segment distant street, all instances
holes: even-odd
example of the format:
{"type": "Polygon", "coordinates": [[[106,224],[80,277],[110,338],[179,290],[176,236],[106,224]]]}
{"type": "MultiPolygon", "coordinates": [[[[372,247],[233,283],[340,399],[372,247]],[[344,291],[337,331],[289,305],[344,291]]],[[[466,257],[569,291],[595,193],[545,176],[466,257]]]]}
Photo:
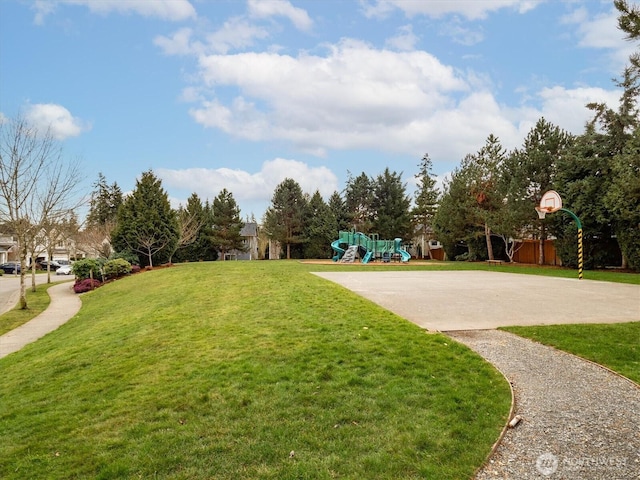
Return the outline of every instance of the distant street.
{"type": "MultiPolygon", "coordinates": [[[[0,276],[0,315],[13,308],[17,303],[19,299],[20,276],[3,274],[5,275],[0,276]]],[[[51,281],[56,282],[70,279],[70,276],[62,275],[56,275],[55,272],[51,272],[51,281]]],[[[39,285],[47,282],[47,273],[38,273],[36,276],[36,284],[39,285]]],[[[28,289],[32,286],[31,274],[26,275],[26,283],[28,289]]]]}

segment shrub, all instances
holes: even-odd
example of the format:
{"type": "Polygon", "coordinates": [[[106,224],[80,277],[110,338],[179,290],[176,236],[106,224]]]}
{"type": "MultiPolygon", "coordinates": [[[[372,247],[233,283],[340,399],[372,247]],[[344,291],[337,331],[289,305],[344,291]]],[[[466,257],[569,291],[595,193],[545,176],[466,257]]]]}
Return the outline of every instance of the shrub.
{"type": "Polygon", "coordinates": [[[101,264],[98,260],[92,259],[84,259],[78,261],[74,263],[72,268],[73,272],[78,279],[88,279],[92,277],[95,279],[97,278],[101,278],[101,264]]]}
{"type": "Polygon", "coordinates": [[[117,278],[131,273],[132,269],[131,264],[127,260],[120,258],[116,258],[107,261],[104,265],[104,274],[109,278],[117,278]]]}
{"type": "Polygon", "coordinates": [[[109,260],[119,259],[123,259],[127,261],[132,265],[139,265],[139,260],[138,255],[134,253],[129,251],[120,251],[112,254],[109,258],[109,260]]]}
{"type": "Polygon", "coordinates": [[[103,284],[100,281],[95,279],[87,278],[80,280],[75,283],[73,288],[75,293],[83,293],[97,288],[103,284]]]}
{"type": "Polygon", "coordinates": [[[132,265],[131,268],[131,273],[139,273],[141,271],[141,267],[138,265],[132,265]]]}

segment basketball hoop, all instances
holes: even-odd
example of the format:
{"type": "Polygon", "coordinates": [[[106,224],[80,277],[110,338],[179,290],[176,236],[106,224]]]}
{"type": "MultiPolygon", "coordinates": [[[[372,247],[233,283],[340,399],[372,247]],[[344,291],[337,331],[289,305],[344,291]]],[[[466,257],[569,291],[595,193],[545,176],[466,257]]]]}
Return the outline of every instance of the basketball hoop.
{"type": "MultiPolygon", "coordinates": [[[[555,190],[550,190],[544,193],[540,201],[539,208],[544,210],[548,213],[552,213],[557,211],[562,208],[562,200],[560,196],[555,190]]],[[[538,207],[535,208],[538,209],[538,207]]]]}
{"type": "Polygon", "coordinates": [[[563,208],[562,199],[558,193],[552,189],[543,194],[539,205],[535,207],[537,213],[540,220],[545,218],[546,214],[556,212],[561,210],[571,215],[575,221],[578,229],[578,278],[583,279],[583,262],[582,223],[576,214],[565,208],[563,208]]]}
{"type": "Polygon", "coordinates": [[[547,213],[552,213],[553,208],[549,207],[542,207],[536,206],[535,209],[537,213],[540,220],[544,219],[547,213]]]}

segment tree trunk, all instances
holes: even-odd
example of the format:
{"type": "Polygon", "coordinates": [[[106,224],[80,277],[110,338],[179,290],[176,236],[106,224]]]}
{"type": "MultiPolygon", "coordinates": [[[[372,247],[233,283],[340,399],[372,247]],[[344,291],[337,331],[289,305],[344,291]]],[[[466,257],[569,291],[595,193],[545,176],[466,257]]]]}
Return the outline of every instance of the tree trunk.
{"type": "Polygon", "coordinates": [[[20,305],[20,309],[27,309],[26,292],[26,274],[25,270],[27,251],[26,246],[26,242],[22,242],[24,246],[20,255],[19,264],[20,262],[20,299],[19,303],[20,305]]]}
{"type": "Polygon", "coordinates": [[[287,259],[290,259],[290,243],[287,243],[287,259]]]}
{"type": "Polygon", "coordinates": [[[539,262],[538,260],[539,265],[544,265],[545,261],[544,244],[546,236],[546,228],[544,224],[542,224],[541,229],[541,233],[539,243],[539,262]]]}
{"type": "Polygon", "coordinates": [[[484,228],[485,226],[485,236],[487,248],[488,255],[488,259],[490,260],[494,260],[494,256],[493,251],[491,240],[491,231],[489,226],[485,223],[484,228]]]}
{"type": "Polygon", "coordinates": [[[36,292],[36,263],[32,258],[31,273],[31,284],[32,292],[36,292]]]}

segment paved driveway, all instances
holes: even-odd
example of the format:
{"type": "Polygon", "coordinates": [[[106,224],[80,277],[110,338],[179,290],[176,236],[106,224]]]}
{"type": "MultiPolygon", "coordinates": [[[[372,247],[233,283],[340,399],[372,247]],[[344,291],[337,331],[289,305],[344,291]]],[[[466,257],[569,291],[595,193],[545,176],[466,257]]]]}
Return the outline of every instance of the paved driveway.
{"type": "Polygon", "coordinates": [[[483,271],[391,271],[387,272],[323,272],[316,275],[339,284],[428,330],[445,331],[487,329],[503,326],[584,323],[607,323],[640,321],[640,286],[614,283],[483,271]]]}

